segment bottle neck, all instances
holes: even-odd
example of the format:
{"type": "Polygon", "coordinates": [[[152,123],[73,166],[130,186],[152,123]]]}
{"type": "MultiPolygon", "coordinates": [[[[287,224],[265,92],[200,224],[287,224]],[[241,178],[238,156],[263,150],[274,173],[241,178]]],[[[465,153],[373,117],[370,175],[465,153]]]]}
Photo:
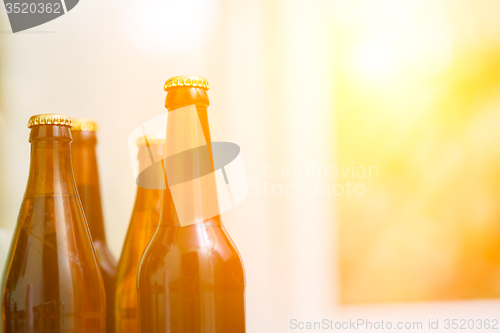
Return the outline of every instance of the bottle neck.
{"type": "Polygon", "coordinates": [[[137,200],[142,200],[143,197],[149,197],[153,193],[161,193],[161,189],[165,187],[164,173],[161,160],[164,158],[165,149],[163,144],[153,144],[147,147],[144,143],[139,146],[138,156],[139,166],[139,174],[136,180],[138,187],[137,196],[137,200]]]}
{"type": "Polygon", "coordinates": [[[92,131],[73,131],[72,158],[76,184],[82,205],[93,241],[99,241],[106,244],[105,230],[104,226],[99,183],[98,168],[96,154],[96,143],[97,145],[96,133],[92,131]]]}
{"type": "Polygon", "coordinates": [[[139,225],[141,232],[150,234],[156,229],[158,222],[158,216],[161,206],[162,190],[165,186],[163,171],[160,164],[152,167],[151,154],[161,159],[164,153],[164,145],[152,145],[148,147],[142,144],[139,148],[138,161],[139,159],[139,170],[144,171],[139,174],[137,181],[137,190],[131,223],[139,225]],[[162,154],[157,156],[154,154],[162,154]]]}
{"type": "Polygon", "coordinates": [[[150,189],[142,188],[138,186],[137,188],[136,201],[135,199],[134,211],[159,211],[160,207],[160,201],[162,194],[162,189],[150,189]]]}
{"type": "Polygon", "coordinates": [[[71,160],[71,134],[69,128],[65,126],[55,125],[40,125],[32,128],[30,135],[31,151],[31,157],[29,177],[25,197],[49,196],[71,196],[77,194],[75,186],[71,160]]]}
{"type": "Polygon", "coordinates": [[[192,212],[196,223],[185,227],[195,227],[200,224],[221,226],[221,220],[218,214],[207,219],[199,219],[198,216],[203,216],[207,206],[217,206],[217,198],[211,198],[211,203],[207,205],[206,201],[200,194],[204,192],[205,187],[215,188],[215,178],[204,183],[200,180],[205,174],[214,172],[210,133],[207,109],[209,105],[205,90],[198,88],[177,88],[168,92],[166,104],[168,111],[166,149],[167,153],[165,167],[169,186],[163,192],[160,226],[183,226],[178,217],[183,215],[182,210],[187,211],[188,215],[192,212]],[[192,193],[187,194],[180,192],[183,197],[179,198],[179,193],[173,193],[177,196],[172,198],[172,192],[180,184],[179,177],[188,184],[192,193]],[[181,109],[195,104],[196,109],[194,114],[188,108],[181,109]],[[192,113],[182,117],[179,112],[192,113]],[[203,141],[199,137],[199,131],[201,127],[203,141]],[[191,148],[190,153],[185,150],[191,148]]]}

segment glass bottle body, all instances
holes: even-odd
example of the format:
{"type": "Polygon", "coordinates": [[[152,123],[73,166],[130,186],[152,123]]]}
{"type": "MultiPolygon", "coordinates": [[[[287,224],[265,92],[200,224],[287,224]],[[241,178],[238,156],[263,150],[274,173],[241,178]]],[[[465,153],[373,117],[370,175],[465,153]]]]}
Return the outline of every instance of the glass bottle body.
{"type": "MultiPolygon", "coordinates": [[[[140,323],[140,332],[163,333],[172,332],[179,333],[224,332],[239,333],[245,332],[245,276],[243,264],[239,252],[223,226],[218,215],[193,224],[181,227],[170,188],[163,189],[160,223],[158,229],[144,253],[139,270],[138,281],[140,323]]],[[[168,92],[166,106],[169,111],[195,104],[198,119],[210,153],[210,163],[213,170],[207,112],[208,98],[204,89],[191,87],[177,87],[168,92]]],[[[194,132],[186,128],[176,132],[176,125],[171,123],[169,118],[167,133],[167,146],[174,140],[183,140],[182,135],[194,132]]],[[[204,154],[195,152],[192,162],[194,178],[199,166],[205,162],[195,160],[204,154]]],[[[203,205],[202,201],[195,205],[203,205]]]]}
{"type": "MultiPolygon", "coordinates": [[[[161,187],[159,186],[163,181],[163,177],[157,173],[152,173],[144,172],[139,175],[136,199],[129,227],[118,266],[116,293],[115,309],[116,333],[135,333],[139,332],[138,313],[137,286],[137,276],[139,265],[143,252],[157,229],[160,215],[161,193],[161,187]],[[158,184],[155,186],[141,187],[141,184],[150,185],[158,184]]],[[[154,145],[149,148],[142,144],[139,148],[139,170],[144,170],[148,164],[149,157],[148,148],[158,154],[158,149],[163,156],[164,145],[154,145]]]]}
{"type": "Polygon", "coordinates": [[[85,131],[72,131],[73,138],[72,149],[72,159],[76,185],[92,238],[98,261],[101,271],[105,287],[107,308],[107,317],[106,324],[108,333],[114,333],[114,316],[113,305],[115,301],[115,294],[117,267],[117,263],[108,247],[106,240],[101,200],[96,151],[97,140],[95,131],[85,131]]]}
{"type": "Polygon", "coordinates": [[[200,332],[235,333],[245,332],[245,315],[244,296],[245,282],[243,266],[239,254],[224,228],[213,221],[183,227],[161,226],[152,241],[144,255],[139,273],[139,294],[140,332],[161,332],[196,333],[200,332]]]}
{"type": "Polygon", "coordinates": [[[106,304],[103,283],[75,184],[72,171],[70,147],[71,135],[69,127],[57,125],[40,125],[32,128],[30,137],[31,147],[31,163],[28,183],[10,248],[3,285],[2,314],[4,333],[24,332],[55,333],[105,333],[106,304]]]}

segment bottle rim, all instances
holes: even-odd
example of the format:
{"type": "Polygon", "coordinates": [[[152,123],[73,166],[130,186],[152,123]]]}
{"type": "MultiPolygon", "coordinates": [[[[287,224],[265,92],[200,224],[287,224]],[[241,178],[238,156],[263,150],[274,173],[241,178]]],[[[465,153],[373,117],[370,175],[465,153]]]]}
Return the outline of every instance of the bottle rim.
{"type": "Polygon", "coordinates": [[[188,75],[184,75],[182,76],[176,76],[168,79],[164,86],[164,91],[168,91],[173,88],[178,87],[197,87],[202,88],[208,91],[209,87],[208,80],[200,76],[188,75]]]}
{"type": "Polygon", "coordinates": [[[150,145],[164,145],[165,141],[165,134],[163,133],[158,133],[154,134],[150,134],[139,137],[136,142],[137,146],[150,145]],[[146,139],[147,137],[147,141],[146,143],[146,139]]]}
{"type": "Polygon", "coordinates": [[[32,129],[31,128],[35,126],[42,125],[56,125],[72,127],[73,123],[71,117],[61,114],[39,114],[31,116],[28,122],[28,128],[32,129]]]}
{"type": "Polygon", "coordinates": [[[95,132],[99,129],[98,126],[97,122],[91,119],[87,118],[75,118],[77,119],[73,119],[73,125],[71,129],[73,131],[86,131],[95,132]]]}

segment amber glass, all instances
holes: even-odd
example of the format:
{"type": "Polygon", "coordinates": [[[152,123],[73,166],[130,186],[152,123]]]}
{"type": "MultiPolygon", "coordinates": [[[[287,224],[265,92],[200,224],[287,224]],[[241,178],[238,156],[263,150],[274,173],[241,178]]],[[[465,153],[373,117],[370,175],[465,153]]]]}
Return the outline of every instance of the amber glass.
{"type": "MultiPolygon", "coordinates": [[[[181,227],[169,188],[162,191],[162,202],[159,226],[144,254],[140,265],[138,279],[140,333],[238,333],[245,332],[245,303],[244,299],[245,275],[242,261],[239,253],[221,222],[220,215],[201,222],[181,227]]],[[[207,115],[208,99],[205,89],[196,87],[174,87],[167,92],[166,108],[170,111],[186,106],[195,104],[207,144],[211,142],[207,115]]],[[[181,139],[183,131],[167,136],[181,139]]],[[[176,128],[168,127],[169,131],[176,128]]],[[[198,164],[195,159],[192,164],[198,164]]]]}
{"type": "Polygon", "coordinates": [[[72,157],[75,180],[78,192],[87,221],[96,252],[104,283],[106,294],[107,314],[106,324],[108,333],[114,333],[114,318],[113,307],[115,295],[117,264],[108,247],[106,241],[101,202],[96,151],[97,140],[95,131],[79,130],[72,130],[73,139],[72,148],[72,157]]]}
{"type": "MultiPolygon", "coordinates": [[[[157,229],[160,215],[161,191],[160,187],[154,188],[144,188],[138,185],[135,203],[126,238],[123,247],[118,267],[115,308],[116,328],[116,333],[138,333],[138,323],[137,278],[138,269],[141,257],[148,243],[157,229]]],[[[156,155],[163,155],[164,148],[163,144],[152,144],[148,147],[144,144],[140,144],[138,156],[139,164],[139,170],[146,170],[147,165],[151,164],[150,160],[149,149],[156,151],[156,155]]],[[[158,184],[164,183],[163,174],[153,174],[144,172],[139,175],[138,184],[148,183],[149,184],[154,183],[158,184]],[[149,179],[142,179],[145,177],[149,177],[149,179]],[[151,179],[152,176],[158,179],[151,179]]]]}
{"type": "Polygon", "coordinates": [[[4,280],[2,307],[3,333],[23,332],[46,333],[105,333],[106,302],[103,282],[75,184],[72,168],[70,143],[72,139],[69,127],[61,125],[39,125],[32,127],[30,135],[31,151],[31,161],[28,182],[10,249],[4,280]]]}

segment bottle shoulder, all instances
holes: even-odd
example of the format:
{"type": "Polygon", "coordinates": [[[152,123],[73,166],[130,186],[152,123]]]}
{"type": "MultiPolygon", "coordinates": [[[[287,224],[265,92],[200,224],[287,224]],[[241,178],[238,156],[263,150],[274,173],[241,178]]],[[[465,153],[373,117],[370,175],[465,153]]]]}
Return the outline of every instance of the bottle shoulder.
{"type": "Polygon", "coordinates": [[[95,250],[99,264],[104,275],[110,278],[114,278],[117,273],[117,262],[115,258],[111,252],[107,244],[98,240],[94,240],[94,246],[95,250]]]}
{"type": "Polygon", "coordinates": [[[85,239],[85,235],[74,229],[63,235],[59,233],[48,233],[39,238],[38,232],[32,232],[23,228],[18,228],[13,238],[5,274],[5,291],[8,291],[9,299],[15,301],[23,300],[26,296],[27,288],[32,288],[35,293],[46,292],[45,298],[64,301],[61,297],[64,293],[65,301],[83,299],[87,299],[97,309],[105,310],[101,305],[104,298],[104,290],[101,286],[101,277],[98,265],[90,244],[90,240],[85,239]],[[71,235],[80,240],[75,242],[67,238],[71,235]],[[88,289],[89,295],[80,292],[88,289]],[[62,295],[59,291],[65,291],[62,295]]]}
{"type": "Polygon", "coordinates": [[[159,214],[158,210],[149,209],[141,210],[134,209],[129,225],[121,253],[120,259],[118,265],[118,275],[123,275],[130,274],[130,269],[137,269],[142,255],[146,247],[150,241],[158,227],[159,214]]]}
{"type": "Polygon", "coordinates": [[[221,226],[202,226],[189,228],[183,227],[176,227],[160,228],[142,257],[138,280],[152,281],[167,273],[169,274],[171,279],[181,279],[199,280],[211,283],[221,283],[244,284],[244,268],[239,252],[227,233],[221,226]]]}
{"type": "Polygon", "coordinates": [[[22,273],[27,268],[44,271],[43,265],[62,266],[80,266],[83,271],[97,269],[95,256],[92,247],[92,242],[86,226],[84,216],[76,196],[72,195],[52,195],[41,197],[25,197],[21,206],[15,232],[12,239],[9,259],[15,264],[22,264],[25,268],[18,273],[22,273]]]}

